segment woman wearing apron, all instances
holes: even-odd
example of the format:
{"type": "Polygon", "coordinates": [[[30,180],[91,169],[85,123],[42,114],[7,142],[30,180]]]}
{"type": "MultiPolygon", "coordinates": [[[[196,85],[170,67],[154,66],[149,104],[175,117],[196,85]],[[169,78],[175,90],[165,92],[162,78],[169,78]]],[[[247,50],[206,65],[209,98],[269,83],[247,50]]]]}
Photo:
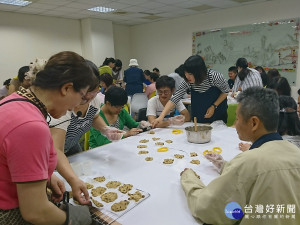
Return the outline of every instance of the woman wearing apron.
{"type": "Polygon", "coordinates": [[[204,61],[200,55],[190,56],[184,63],[185,74],[184,81],[180,84],[179,88],[175,93],[173,97],[169,100],[160,116],[156,120],[151,123],[154,128],[159,122],[163,120],[164,116],[168,114],[170,110],[174,108],[189,88],[191,89],[191,98],[192,118],[195,117],[197,118],[197,122],[202,123],[211,123],[217,120],[223,120],[226,124],[227,120],[227,95],[229,91],[229,87],[227,82],[222,74],[207,68],[204,61]]]}

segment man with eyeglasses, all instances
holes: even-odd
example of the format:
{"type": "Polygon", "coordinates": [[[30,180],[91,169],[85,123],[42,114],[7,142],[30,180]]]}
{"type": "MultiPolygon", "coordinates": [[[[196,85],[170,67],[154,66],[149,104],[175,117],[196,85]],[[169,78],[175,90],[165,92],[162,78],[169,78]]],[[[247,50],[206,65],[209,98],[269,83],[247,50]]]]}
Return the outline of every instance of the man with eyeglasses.
{"type": "MultiPolygon", "coordinates": [[[[156,81],[156,87],[157,93],[158,95],[150,99],[149,99],[147,107],[147,113],[148,121],[151,123],[160,115],[164,108],[167,103],[170,99],[175,90],[175,81],[173,78],[166,76],[160,76],[156,81]]],[[[181,101],[176,105],[176,108],[169,113],[165,118],[164,120],[159,123],[156,127],[161,127],[159,128],[167,127],[170,125],[181,125],[185,122],[191,121],[190,120],[190,115],[188,111],[181,101]],[[180,113],[181,114],[176,116],[176,111],[180,113]]]]}

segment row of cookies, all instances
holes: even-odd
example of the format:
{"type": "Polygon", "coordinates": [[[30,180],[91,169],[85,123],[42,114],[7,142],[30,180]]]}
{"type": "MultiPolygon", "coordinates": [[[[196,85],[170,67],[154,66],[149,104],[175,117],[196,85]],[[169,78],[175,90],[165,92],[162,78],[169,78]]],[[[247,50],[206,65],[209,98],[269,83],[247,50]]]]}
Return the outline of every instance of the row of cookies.
{"type": "MultiPolygon", "coordinates": [[[[127,208],[133,208],[141,199],[145,197],[142,191],[134,190],[132,184],[123,184],[119,181],[113,180],[108,180],[103,176],[96,177],[87,177],[85,180],[88,182],[85,182],[87,186],[89,192],[94,206],[98,207],[110,212],[120,212],[124,213],[127,208]],[[130,194],[129,191],[134,191],[130,194]],[[116,190],[110,190],[114,188],[116,190]],[[130,203],[132,199],[133,203],[130,203]]],[[[77,202],[73,199],[74,203],[77,202]]],[[[147,198],[149,195],[147,193],[147,198]]]]}
{"type": "MultiPolygon", "coordinates": [[[[169,158],[163,160],[163,164],[173,164],[174,160],[175,159],[169,158]]],[[[183,159],[185,156],[182,154],[174,154],[174,157],[177,159],[183,159]]],[[[146,150],[142,150],[138,152],[138,154],[143,155],[147,154],[150,152],[146,150]]],[[[195,164],[200,164],[200,160],[196,159],[194,159],[190,161],[190,163],[195,164]]],[[[154,158],[152,156],[148,156],[144,159],[147,161],[153,161],[154,158]]],[[[198,156],[198,154],[194,152],[192,153],[190,153],[190,157],[194,157],[198,156]]]]}

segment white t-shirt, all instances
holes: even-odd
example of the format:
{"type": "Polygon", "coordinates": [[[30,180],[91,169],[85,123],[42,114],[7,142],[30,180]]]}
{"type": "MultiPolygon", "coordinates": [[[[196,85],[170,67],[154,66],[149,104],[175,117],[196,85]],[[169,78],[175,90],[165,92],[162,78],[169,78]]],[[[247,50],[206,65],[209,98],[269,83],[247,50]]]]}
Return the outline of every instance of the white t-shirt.
{"type": "MultiPolygon", "coordinates": [[[[158,117],[162,112],[164,108],[164,107],[160,101],[159,98],[159,96],[156,96],[148,100],[147,111],[147,116],[152,115],[158,117]]],[[[187,108],[183,105],[181,99],[176,106],[166,117],[170,117],[170,115],[174,114],[175,110],[175,109],[179,111],[180,112],[187,108]]]]}
{"type": "Polygon", "coordinates": [[[99,92],[97,95],[98,100],[99,98],[100,104],[100,105],[105,103],[105,95],[103,93],[99,92]]]}

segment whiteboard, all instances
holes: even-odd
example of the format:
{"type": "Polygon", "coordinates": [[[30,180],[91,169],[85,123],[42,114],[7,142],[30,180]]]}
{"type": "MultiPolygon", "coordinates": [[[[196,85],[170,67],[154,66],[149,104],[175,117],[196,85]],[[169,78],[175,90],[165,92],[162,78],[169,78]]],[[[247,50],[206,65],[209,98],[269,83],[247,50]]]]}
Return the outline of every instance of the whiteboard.
{"type": "Polygon", "coordinates": [[[237,59],[242,57],[247,59],[249,66],[253,68],[257,66],[261,66],[268,72],[269,69],[275,68],[279,70],[280,74],[288,79],[290,85],[295,85],[296,81],[297,67],[299,44],[299,30],[300,32],[299,18],[291,19],[269,22],[264,22],[247,25],[201,31],[193,33],[193,45],[192,47],[193,55],[197,54],[204,57],[206,65],[216,71],[220,72],[226,77],[228,77],[228,68],[235,65],[237,59]]]}

